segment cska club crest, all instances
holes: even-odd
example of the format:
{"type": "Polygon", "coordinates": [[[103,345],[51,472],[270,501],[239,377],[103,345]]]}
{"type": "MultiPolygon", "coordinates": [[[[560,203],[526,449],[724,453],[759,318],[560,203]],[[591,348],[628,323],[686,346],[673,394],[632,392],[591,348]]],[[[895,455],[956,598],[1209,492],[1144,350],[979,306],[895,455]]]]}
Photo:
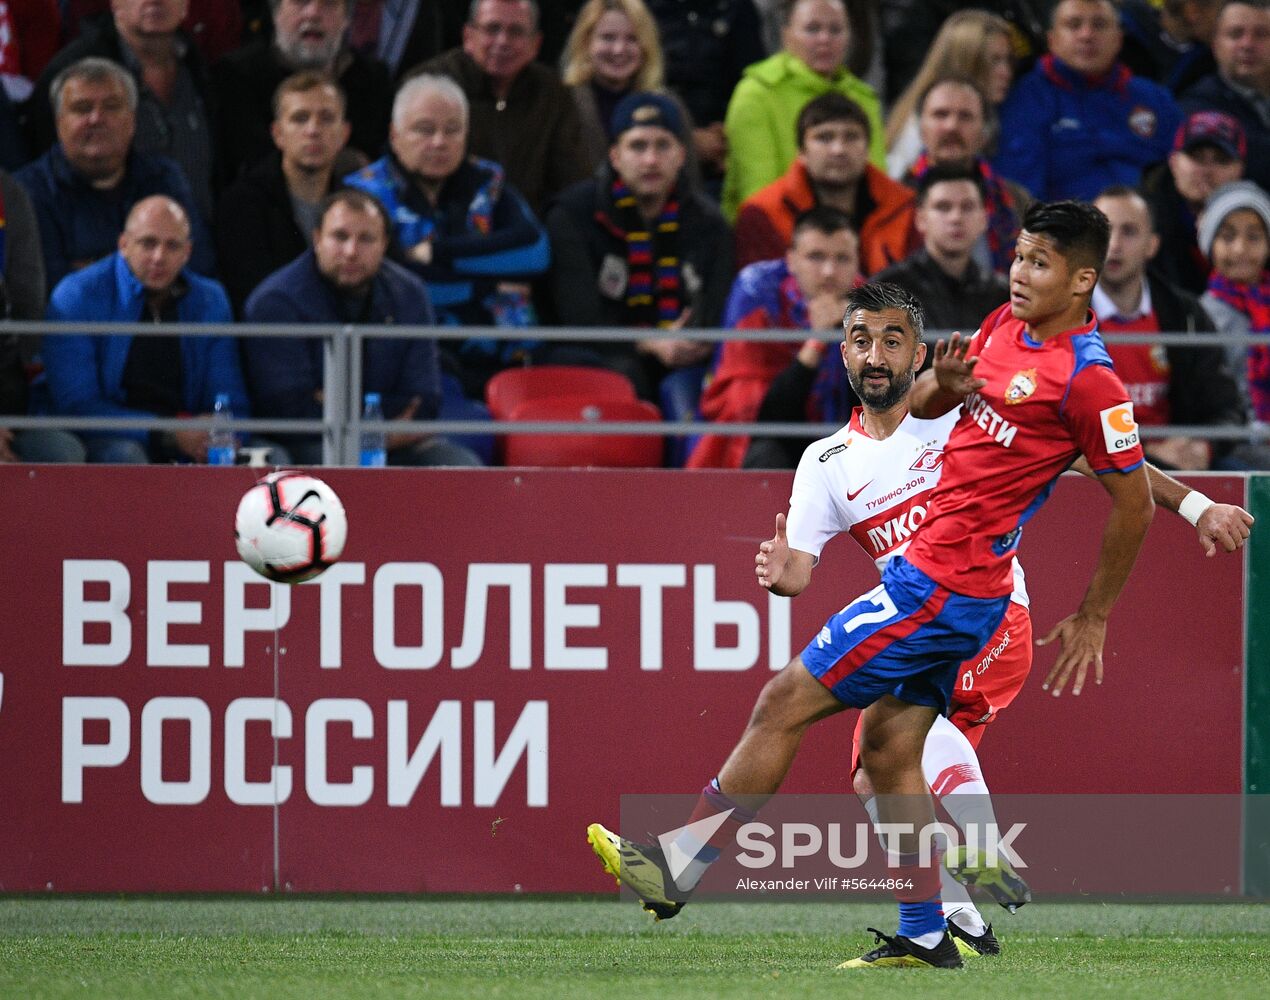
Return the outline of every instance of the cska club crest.
{"type": "Polygon", "coordinates": [[[1018,372],[1011,378],[1004,395],[1005,404],[1016,404],[1024,402],[1034,394],[1037,388],[1037,369],[1033,368],[1018,372]]]}
{"type": "Polygon", "coordinates": [[[1138,105],[1133,108],[1128,118],[1127,122],[1130,129],[1137,137],[1144,139],[1149,139],[1156,134],[1158,123],[1158,118],[1154,110],[1144,105],[1138,105]]]}

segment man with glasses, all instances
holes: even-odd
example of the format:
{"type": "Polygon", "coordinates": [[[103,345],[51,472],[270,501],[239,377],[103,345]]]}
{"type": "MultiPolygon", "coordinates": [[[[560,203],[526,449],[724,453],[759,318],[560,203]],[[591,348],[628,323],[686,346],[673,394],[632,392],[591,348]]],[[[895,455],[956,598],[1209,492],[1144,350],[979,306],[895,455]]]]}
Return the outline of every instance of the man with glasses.
{"type": "Polygon", "coordinates": [[[463,32],[463,47],[450,50],[421,67],[427,72],[446,75],[455,80],[467,95],[470,104],[469,153],[504,165],[508,179],[525,197],[539,216],[552,196],[564,188],[589,176],[575,101],[552,69],[534,62],[542,42],[536,0],[473,0],[463,32]]]}

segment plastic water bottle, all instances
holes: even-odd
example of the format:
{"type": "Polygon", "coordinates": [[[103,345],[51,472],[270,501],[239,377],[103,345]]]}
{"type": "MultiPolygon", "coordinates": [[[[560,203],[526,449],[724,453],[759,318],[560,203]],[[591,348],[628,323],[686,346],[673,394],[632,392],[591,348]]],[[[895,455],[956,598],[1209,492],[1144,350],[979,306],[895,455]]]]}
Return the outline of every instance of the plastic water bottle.
{"type": "MultiPolygon", "coordinates": [[[[360,465],[364,467],[384,467],[387,463],[386,440],[382,429],[366,429],[361,432],[360,447],[360,465]]],[[[362,418],[365,422],[384,420],[381,395],[373,392],[365,394],[362,418]]]]}
{"type": "Polygon", "coordinates": [[[218,393],[215,398],[213,414],[213,425],[209,431],[207,455],[207,464],[213,466],[234,466],[236,457],[236,444],[234,432],[228,425],[233,418],[230,396],[226,393],[218,393]]]}

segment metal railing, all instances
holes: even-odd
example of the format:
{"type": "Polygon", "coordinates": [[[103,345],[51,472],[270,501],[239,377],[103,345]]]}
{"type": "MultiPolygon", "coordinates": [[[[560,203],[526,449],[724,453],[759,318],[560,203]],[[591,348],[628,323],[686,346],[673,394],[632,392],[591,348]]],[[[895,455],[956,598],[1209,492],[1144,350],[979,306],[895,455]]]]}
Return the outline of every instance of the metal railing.
{"type": "MultiPolygon", "coordinates": [[[[661,339],[716,343],[738,340],[801,344],[814,336],[835,344],[840,336],[799,330],[699,329],[667,332],[625,327],[540,327],[530,328],[316,324],[252,324],[63,323],[12,321],[0,325],[0,332],[27,335],[55,336],[108,334],[304,338],[321,338],[324,348],[323,417],[319,420],[235,418],[228,426],[235,431],[266,434],[321,433],[324,465],[355,465],[362,430],[428,434],[594,434],[682,436],[704,435],[816,438],[836,432],[838,424],[805,422],[723,423],[700,421],[523,421],[427,420],[364,422],[361,416],[361,392],[362,342],[365,338],[459,340],[472,339],[521,340],[528,336],[543,342],[604,342],[661,339]]],[[[68,430],[211,430],[212,418],[38,416],[6,416],[0,417],[0,425],[11,428],[60,428],[68,430]]],[[[1186,347],[1243,347],[1270,343],[1270,334],[1239,335],[1178,332],[1153,334],[1103,334],[1107,344],[1155,344],[1186,347]]],[[[1244,425],[1184,425],[1142,426],[1145,439],[1181,436],[1216,441],[1270,442],[1270,426],[1255,422],[1244,425]]],[[[952,331],[928,330],[924,339],[931,345],[952,331]]]]}

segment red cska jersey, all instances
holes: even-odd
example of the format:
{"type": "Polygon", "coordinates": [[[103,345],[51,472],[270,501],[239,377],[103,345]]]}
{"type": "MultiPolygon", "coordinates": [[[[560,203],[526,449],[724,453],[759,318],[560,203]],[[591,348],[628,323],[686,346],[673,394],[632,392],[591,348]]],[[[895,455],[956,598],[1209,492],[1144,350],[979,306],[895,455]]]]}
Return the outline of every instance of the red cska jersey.
{"type": "Polygon", "coordinates": [[[967,356],[980,356],[974,374],[988,383],[963,401],[961,415],[945,447],[942,478],[930,495],[927,516],[907,550],[906,558],[935,581],[957,593],[985,599],[1009,594],[1013,588],[1011,564],[1023,526],[1049,495],[1057,478],[1082,452],[1098,474],[1130,472],[1144,462],[1130,397],[1115,372],[1094,320],[1041,343],[1033,339],[1006,304],[986,318],[973,338],[967,356]]]}

